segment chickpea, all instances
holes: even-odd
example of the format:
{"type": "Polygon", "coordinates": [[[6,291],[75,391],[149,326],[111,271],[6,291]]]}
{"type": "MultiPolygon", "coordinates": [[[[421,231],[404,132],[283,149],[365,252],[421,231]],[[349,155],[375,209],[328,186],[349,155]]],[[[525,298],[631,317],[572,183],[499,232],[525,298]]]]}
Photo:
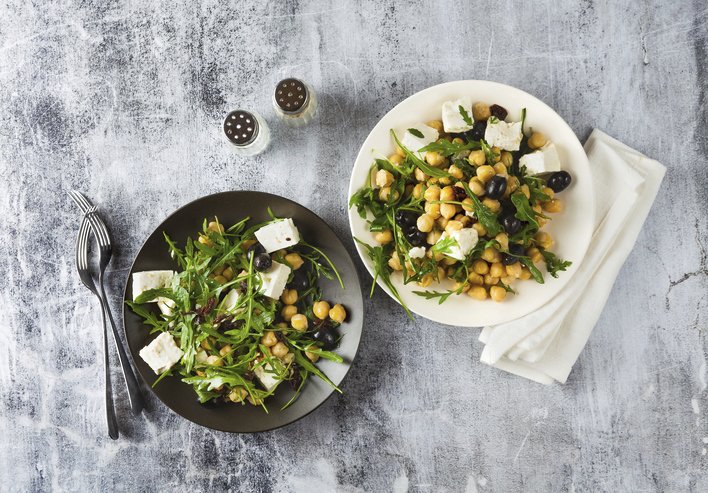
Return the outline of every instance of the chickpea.
{"type": "Polygon", "coordinates": [[[459,180],[464,178],[464,174],[462,170],[455,165],[454,164],[449,167],[448,172],[451,175],[455,178],[459,180]]]}
{"type": "Polygon", "coordinates": [[[225,268],[222,273],[222,276],[228,280],[226,281],[230,281],[232,280],[234,276],[234,272],[232,268],[233,267],[228,266],[230,267],[225,268]]]}
{"type": "Polygon", "coordinates": [[[440,214],[447,219],[449,219],[453,217],[457,212],[457,206],[454,204],[446,203],[442,203],[444,204],[440,204],[440,214]]]}
{"type": "Polygon", "coordinates": [[[453,220],[449,220],[445,228],[445,231],[449,234],[453,233],[452,232],[461,230],[463,228],[463,224],[459,221],[453,220]]]}
{"type": "Polygon", "coordinates": [[[215,268],[212,272],[212,273],[214,276],[218,275],[222,275],[225,270],[226,270],[226,266],[225,265],[221,265],[221,266],[215,268]]]}
{"type": "Polygon", "coordinates": [[[270,349],[274,357],[280,358],[284,357],[289,351],[287,346],[282,342],[278,342],[270,349]]]}
{"type": "Polygon", "coordinates": [[[207,230],[209,231],[223,234],[224,232],[224,226],[220,224],[215,221],[212,221],[208,223],[207,230]]]}
{"type": "Polygon", "coordinates": [[[439,252],[435,252],[431,249],[429,249],[426,255],[437,262],[442,261],[445,257],[444,253],[439,252]]]}
{"type": "Polygon", "coordinates": [[[212,337],[208,337],[208,338],[203,340],[200,345],[204,349],[209,350],[213,350],[214,346],[216,340],[212,337]]]}
{"type": "Polygon", "coordinates": [[[513,163],[513,156],[510,152],[506,151],[502,151],[501,154],[501,163],[503,163],[508,169],[513,163]]]}
{"type": "Polygon", "coordinates": [[[441,190],[439,186],[435,185],[427,188],[424,193],[423,196],[425,200],[430,202],[440,200],[441,194],[441,190]]]}
{"type": "Polygon", "coordinates": [[[222,275],[219,275],[214,277],[214,281],[220,284],[224,284],[229,281],[222,275]]]}
{"type": "Polygon", "coordinates": [[[388,160],[395,166],[399,166],[403,161],[403,157],[398,154],[393,154],[388,157],[388,160]]]}
{"type": "Polygon", "coordinates": [[[287,322],[291,322],[293,315],[294,317],[297,313],[297,307],[293,305],[285,305],[281,311],[281,315],[283,319],[287,322]]]}
{"type": "Polygon", "coordinates": [[[476,230],[478,234],[479,237],[485,236],[487,234],[487,230],[479,223],[473,223],[472,228],[476,230]]]}
{"type": "Polygon", "coordinates": [[[415,199],[419,199],[423,197],[424,193],[423,184],[419,183],[413,187],[413,189],[412,194],[415,199]]]}
{"type": "Polygon", "coordinates": [[[500,278],[500,281],[506,285],[509,286],[515,281],[515,278],[511,276],[506,275],[506,273],[505,272],[505,276],[500,278]]]}
{"type": "Polygon", "coordinates": [[[491,299],[497,302],[500,302],[504,300],[506,296],[506,291],[503,287],[499,286],[492,286],[489,291],[491,299]]]}
{"type": "Polygon", "coordinates": [[[526,254],[532,261],[534,263],[540,263],[543,259],[543,257],[540,251],[537,247],[532,247],[528,249],[527,248],[526,254]]]}
{"type": "Polygon", "coordinates": [[[551,199],[553,199],[555,194],[555,192],[550,187],[544,186],[541,191],[551,199]]]}
{"type": "Polygon", "coordinates": [[[306,316],[302,314],[296,314],[292,316],[290,321],[292,328],[301,332],[305,331],[308,327],[308,320],[306,316]]]}
{"type": "Polygon", "coordinates": [[[383,245],[387,244],[393,241],[393,236],[392,231],[387,229],[379,232],[375,233],[374,238],[377,242],[383,245]]]}
{"type": "Polygon", "coordinates": [[[422,287],[427,287],[431,285],[434,279],[432,274],[428,273],[428,274],[423,275],[417,284],[422,287]]]}
{"type": "Polygon", "coordinates": [[[455,197],[455,193],[453,187],[451,186],[445,186],[440,192],[439,196],[439,200],[444,201],[454,201],[455,197]]]}
{"type": "Polygon", "coordinates": [[[298,294],[297,290],[293,289],[285,289],[281,296],[281,301],[286,305],[293,305],[297,302],[298,294]]]}
{"type": "Polygon", "coordinates": [[[347,314],[345,308],[340,304],[335,304],[329,311],[329,317],[334,321],[340,324],[343,323],[346,318],[347,314]]]}
{"type": "Polygon", "coordinates": [[[532,275],[528,268],[524,268],[526,267],[522,268],[520,275],[519,274],[519,279],[526,280],[527,280],[531,279],[532,275]]]}
{"type": "Polygon", "coordinates": [[[472,270],[476,273],[482,275],[486,275],[489,271],[489,265],[486,261],[479,259],[473,262],[472,266],[472,270]]]}
{"type": "Polygon", "coordinates": [[[496,173],[493,167],[488,165],[483,165],[478,167],[476,171],[477,176],[483,184],[488,182],[496,173]]]}
{"type": "Polygon", "coordinates": [[[231,353],[233,350],[231,345],[229,343],[221,348],[219,352],[220,356],[224,357],[231,353]]]}
{"type": "Polygon", "coordinates": [[[436,231],[430,231],[427,236],[426,238],[426,242],[431,245],[434,245],[440,238],[442,233],[440,231],[434,230],[436,231]]]}
{"type": "Polygon", "coordinates": [[[516,278],[519,278],[520,275],[522,270],[522,267],[520,262],[516,262],[516,263],[509,265],[506,266],[506,272],[508,276],[516,278]]]}
{"type": "Polygon", "coordinates": [[[489,150],[491,151],[492,159],[493,163],[499,163],[501,159],[501,150],[498,146],[494,146],[489,150]]]}
{"type": "Polygon", "coordinates": [[[498,162],[500,163],[496,163],[493,167],[497,175],[503,176],[506,177],[508,176],[508,171],[507,166],[502,162],[498,162]]]}
{"type": "Polygon", "coordinates": [[[312,345],[305,347],[305,356],[313,363],[317,362],[319,358],[319,355],[313,353],[308,350],[314,349],[318,349],[316,346],[312,345]]]}
{"type": "Polygon", "coordinates": [[[466,294],[471,297],[478,300],[483,300],[487,299],[487,290],[483,286],[477,285],[473,285],[466,294]]]}
{"type": "Polygon", "coordinates": [[[213,243],[211,239],[204,235],[200,235],[198,239],[198,242],[206,246],[210,246],[209,247],[213,246],[213,243]]]}
{"type": "MultiPolygon", "coordinates": [[[[480,197],[486,194],[484,185],[478,177],[473,177],[469,182],[469,187],[473,194],[480,197]]],[[[472,201],[472,199],[469,200],[472,201]]]]}
{"type": "Polygon", "coordinates": [[[219,356],[213,355],[209,355],[211,356],[208,356],[206,361],[207,365],[218,366],[223,366],[223,361],[219,356]]]}
{"type": "Polygon", "coordinates": [[[468,275],[468,280],[470,284],[475,285],[480,285],[480,286],[484,284],[484,280],[483,276],[475,272],[470,272],[468,275]]]}
{"type": "Polygon", "coordinates": [[[549,249],[554,245],[554,241],[550,234],[543,231],[539,231],[534,237],[538,245],[545,249],[549,249]]]}
{"type": "Polygon", "coordinates": [[[397,154],[403,158],[407,157],[406,156],[406,154],[404,150],[397,145],[396,146],[396,154],[397,154]]]}
{"type": "Polygon", "coordinates": [[[472,217],[471,219],[468,215],[459,214],[454,217],[454,219],[458,221],[462,224],[463,228],[465,227],[469,227],[472,222],[472,217]]]}
{"type": "Polygon", "coordinates": [[[261,344],[267,347],[271,347],[277,343],[278,341],[277,336],[276,336],[274,331],[266,331],[260,340],[261,344]]]}
{"type": "Polygon", "coordinates": [[[506,274],[506,272],[504,264],[500,262],[494,262],[491,266],[490,268],[489,275],[498,278],[504,277],[506,274]]]}
{"type": "Polygon", "coordinates": [[[461,293],[466,293],[471,287],[469,283],[457,282],[455,282],[453,286],[453,290],[458,291],[459,289],[461,293]]]}
{"type": "Polygon", "coordinates": [[[444,256],[446,257],[443,257],[442,261],[444,265],[449,266],[456,264],[458,261],[457,259],[450,257],[444,256]]]}
{"type": "Polygon", "coordinates": [[[235,403],[243,402],[246,397],[248,393],[246,389],[242,387],[233,387],[228,396],[229,400],[235,403]]]}
{"type": "Polygon", "coordinates": [[[284,363],[288,365],[292,364],[295,358],[295,357],[294,353],[290,352],[286,353],[281,359],[284,363]]]}
{"type": "Polygon", "coordinates": [[[448,185],[452,183],[452,182],[451,178],[447,177],[441,177],[440,179],[439,177],[438,183],[442,185],[448,185]]]}
{"type": "Polygon", "coordinates": [[[449,219],[441,216],[435,221],[436,227],[442,230],[446,229],[447,224],[449,221],[449,219]]]}
{"type": "Polygon", "coordinates": [[[500,244],[501,250],[506,251],[508,251],[508,235],[505,233],[500,233],[495,236],[495,240],[500,244]]]}
{"type": "Polygon", "coordinates": [[[395,252],[394,252],[393,256],[388,260],[388,265],[395,271],[402,271],[402,266],[400,262],[400,260],[395,252]]]}
{"type": "Polygon", "coordinates": [[[499,283],[499,278],[495,277],[490,274],[486,274],[484,277],[484,285],[489,286],[495,285],[499,283]]]}
{"type": "Polygon", "coordinates": [[[440,217],[441,211],[441,204],[437,203],[426,202],[424,207],[426,214],[430,215],[433,219],[438,219],[436,218],[440,217]]]}
{"type": "Polygon", "coordinates": [[[546,144],[547,140],[544,134],[540,132],[533,132],[531,136],[530,136],[528,140],[528,144],[531,149],[538,149],[542,147],[546,144]]]}
{"type": "MultiPolygon", "coordinates": [[[[466,198],[462,200],[462,209],[467,212],[473,212],[474,210],[474,203],[472,199],[468,197],[466,197],[466,198]]],[[[470,219],[469,216],[464,216],[469,219],[470,219]]]]}
{"type": "Polygon", "coordinates": [[[379,200],[383,202],[387,202],[391,197],[395,202],[399,197],[399,193],[396,189],[392,191],[390,187],[387,186],[379,189],[379,200]],[[393,193],[393,195],[390,194],[393,193]]]}
{"type": "Polygon", "coordinates": [[[430,166],[437,167],[441,167],[445,163],[445,159],[440,153],[433,151],[429,151],[425,153],[425,160],[430,166]]]}
{"type": "Polygon", "coordinates": [[[323,320],[327,318],[330,308],[330,304],[326,301],[317,301],[313,306],[313,312],[315,316],[321,320],[323,320]]]}
{"type": "Polygon", "coordinates": [[[480,166],[486,164],[486,156],[483,150],[474,150],[470,152],[468,157],[468,161],[471,165],[476,166],[480,166]]]}
{"type": "Polygon", "coordinates": [[[420,168],[416,168],[414,172],[414,175],[417,181],[422,182],[424,182],[430,177],[424,173],[420,168]]]}
{"type": "Polygon", "coordinates": [[[485,121],[490,118],[491,114],[490,106],[488,104],[481,102],[475,102],[472,107],[473,117],[475,121],[485,121]]]}
{"type": "Polygon", "coordinates": [[[494,262],[501,262],[501,254],[495,247],[489,247],[484,249],[482,253],[481,258],[486,261],[491,263],[494,262]]]}
{"type": "Polygon", "coordinates": [[[543,210],[550,213],[555,213],[563,211],[563,204],[561,200],[557,199],[552,199],[545,203],[542,207],[543,210]]]}
{"type": "Polygon", "coordinates": [[[417,228],[422,232],[427,233],[433,230],[434,223],[434,219],[431,215],[427,214],[423,214],[417,218],[416,224],[417,228]]]}
{"type": "Polygon", "coordinates": [[[435,185],[437,185],[439,181],[439,178],[435,177],[431,177],[427,179],[427,183],[426,181],[428,187],[435,185]]]}
{"type": "Polygon", "coordinates": [[[389,187],[393,183],[394,179],[393,174],[386,170],[380,170],[376,172],[375,182],[378,187],[389,187]]]}
{"type": "Polygon", "coordinates": [[[493,213],[498,213],[501,209],[501,203],[497,200],[496,199],[484,198],[482,202],[482,203],[490,209],[493,213]]]}
{"type": "Polygon", "coordinates": [[[431,120],[426,123],[426,125],[438,131],[439,135],[440,134],[444,133],[444,126],[442,121],[440,120],[431,120]]]}
{"type": "Polygon", "coordinates": [[[520,190],[527,199],[531,198],[530,197],[530,191],[528,185],[524,184],[519,187],[520,190]]]}

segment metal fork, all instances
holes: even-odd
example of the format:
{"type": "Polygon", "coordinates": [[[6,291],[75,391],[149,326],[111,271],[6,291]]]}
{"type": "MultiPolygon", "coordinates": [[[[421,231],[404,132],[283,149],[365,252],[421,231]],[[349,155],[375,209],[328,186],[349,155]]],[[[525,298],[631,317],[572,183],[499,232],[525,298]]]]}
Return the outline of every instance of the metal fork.
{"type": "MultiPolygon", "coordinates": [[[[105,395],[108,431],[110,438],[114,439],[118,439],[119,435],[114,406],[111,389],[110,369],[108,351],[108,332],[106,322],[106,314],[103,308],[103,302],[97,289],[89,268],[88,254],[89,224],[88,218],[84,215],[77,238],[75,258],[76,260],[76,266],[82,283],[98,298],[101,303],[102,308],[103,334],[104,366],[105,374],[105,395]]],[[[95,210],[95,206],[88,211],[95,210]]]]}
{"type": "Polygon", "coordinates": [[[99,247],[100,254],[99,265],[98,284],[100,291],[101,304],[108,316],[113,334],[125,382],[128,392],[132,413],[138,416],[144,407],[144,400],[140,388],[125,351],[115,324],[105,291],[104,284],[104,273],[112,255],[112,243],[108,229],[96,209],[84,195],[79,192],[71,190],[70,196],[84,213],[90,225],[99,247]]]}

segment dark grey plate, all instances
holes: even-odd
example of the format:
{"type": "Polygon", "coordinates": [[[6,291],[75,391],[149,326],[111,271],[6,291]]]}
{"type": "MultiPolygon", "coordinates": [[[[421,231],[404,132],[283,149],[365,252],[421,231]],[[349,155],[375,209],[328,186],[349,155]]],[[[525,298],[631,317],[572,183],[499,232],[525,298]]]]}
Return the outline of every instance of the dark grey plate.
{"type": "MultiPolygon", "coordinates": [[[[182,246],[188,236],[194,238],[202,226],[203,218],[217,216],[222,223],[228,226],[248,216],[255,222],[267,220],[267,206],[279,217],[292,217],[303,238],[325,252],[340,272],[345,286],[343,291],[337,281],[320,280],[326,300],[342,303],[347,310],[348,318],[339,330],[343,336],[337,352],[346,360],[341,364],[319,360],[318,367],[326,373],[333,382],[339,386],[349,370],[358,350],[363,322],[363,303],[359,279],[353,261],[337,236],[324,221],[311,211],[288,199],[267,193],[246,191],[233,191],[206,196],[190,203],[170,215],[147,239],[133,263],[124,292],[124,299],[130,299],[133,272],[158,269],[175,269],[176,265],[169,256],[163,235],[163,231],[182,246]]],[[[332,387],[316,377],[311,377],[296,402],[284,411],[279,410],[292,396],[292,390],[284,383],[267,402],[269,414],[259,407],[237,404],[201,405],[191,387],[181,382],[178,376],[165,378],[152,389],[156,376],[139,356],[138,352],[154,338],[140,318],[124,305],[124,327],[128,344],[139,373],[158,398],[176,413],[198,424],[222,431],[247,433],[266,431],[289,424],[307,415],[323,403],[333,392],[332,387]]]]}

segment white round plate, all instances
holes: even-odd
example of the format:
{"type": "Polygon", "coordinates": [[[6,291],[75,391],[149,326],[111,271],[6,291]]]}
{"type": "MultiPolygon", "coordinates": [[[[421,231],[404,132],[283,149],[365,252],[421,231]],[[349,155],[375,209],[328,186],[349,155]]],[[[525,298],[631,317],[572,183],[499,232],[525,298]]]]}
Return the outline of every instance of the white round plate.
{"type": "MultiPolygon", "coordinates": [[[[365,184],[374,158],[389,155],[395,150],[389,130],[394,129],[398,134],[415,124],[441,118],[441,106],[446,101],[470,95],[472,100],[501,105],[509,111],[508,121],[520,121],[522,108],[527,108],[525,130],[531,128],[542,132],[557,146],[563,169],[571,173],[573,180],[571,186],[560,194],[565,206],[562,213],[556,214],[544,229],[552,235],[556,242],[553,251],[560,257],[573,263],[566,272],[559,272],[559,278],[553,278],[541,267],[546,283],[542,285],[531,280],[516,282],[513,286],[517,294],[508,296],[502,303],[475,300],[466,295],[452,296],[441,305],[435,299],[427,300],[412,292],[423,290],[415,283],[404,285],[399,273],[392,275],[393,282],[403,301],[411,311],[433,321],[456,326],[473,327],[498,324],[514,320],[535,310],[551,300],[569,281],[582,261],[589,245],[593,230],[594,218],[594,197],[589,162],[581,144],[568,124],[553,110],[540,100],[521,90],[495,82],[475,80],[449,82],[434,86],[414,94],[397,105],[380,120],[363,143],[354,165],[349,186],[349,198],[365,184]]],[[[350,228],[354,237],[371,245],[377,244],[355,207],[349,209],[350,228]]],[[[373,264],[363,247],[357,243],[356,247],[364,264],[373,277],[374,273],[373,264]]],[[[450,289],[449,281],[439,286],[431,285],[428,290],[450,289]]],[[[378,285],[392,297],[390,292],[379,279],[378,285]]]]}

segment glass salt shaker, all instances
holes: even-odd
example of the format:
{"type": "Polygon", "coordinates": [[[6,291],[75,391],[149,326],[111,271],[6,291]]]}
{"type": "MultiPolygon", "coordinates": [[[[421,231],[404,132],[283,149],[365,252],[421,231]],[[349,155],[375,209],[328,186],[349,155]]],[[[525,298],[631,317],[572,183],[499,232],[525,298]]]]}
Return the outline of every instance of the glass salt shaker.
{"type": "Polygon", "coordinates": [[[224,120],[223,130],[227,138],[236,148],[237,153],[244,156],[252,156],[263,152],[268,146],[270,142],[270,132],[266,122],[258,113],[241,110],[236,110],[229,113],[224,120]]]}
{"type": "Polygon", "coordinates": [[[287,78],[278,83],[273,94],[273,104],[276,114],[287,124],[293,126],[300,126],[305,125],[311,121],[314,117],[317,109],[317,99],[315,93],[310,86],[298,79],[294,78],[287,78]]]}

